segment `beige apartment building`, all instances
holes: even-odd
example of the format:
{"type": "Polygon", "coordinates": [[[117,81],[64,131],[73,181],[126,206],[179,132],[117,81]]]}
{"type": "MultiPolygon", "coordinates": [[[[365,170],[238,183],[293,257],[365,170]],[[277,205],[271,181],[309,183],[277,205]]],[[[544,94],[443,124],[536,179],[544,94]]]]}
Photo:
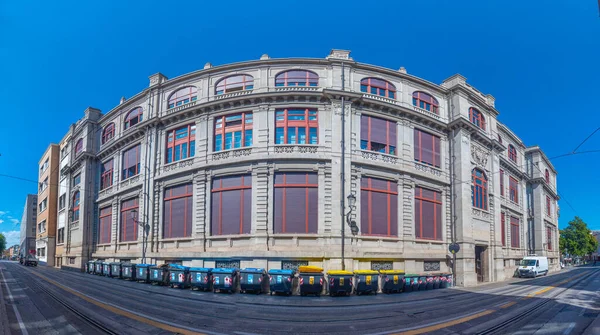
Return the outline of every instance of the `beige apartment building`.
{"type": "Polygon", "coordinates": [[[36,252],[41,264],[45,264],[53,267],[55,263],[56,230],[57,208],[58,175],[59,153],[59,145],[55,144],[50,144],[39,162],[38,198],[38,208],[36,238],[36,252]]]}

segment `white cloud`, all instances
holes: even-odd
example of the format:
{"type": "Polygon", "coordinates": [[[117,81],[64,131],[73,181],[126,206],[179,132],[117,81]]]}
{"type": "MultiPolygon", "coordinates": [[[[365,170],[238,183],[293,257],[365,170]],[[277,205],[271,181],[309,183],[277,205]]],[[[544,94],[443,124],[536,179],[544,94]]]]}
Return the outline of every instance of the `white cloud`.
{"type": "Polygon", "coordinates": [[[0,211],[0,216],[2,216],[8,213],[9,212],[4,211],[0,211]]]}
{"type": "Polygon", "coordinates": [[[5,236],[6,240],[6,246],[8,247],[20,243],[20,231],[15,230],[14,231],[10,231],[0,232],[5,236]]]}
{"type": "Polygon", "coordinates": [[[0,224],[4,223],[4,220],[0,219],[0,224]]]}
{"type": "Polygon", "coordinates": [[[19,224],[20,222],[20,220],[14,218],[10,218],[10,221],[14,224],[19,224]]]}

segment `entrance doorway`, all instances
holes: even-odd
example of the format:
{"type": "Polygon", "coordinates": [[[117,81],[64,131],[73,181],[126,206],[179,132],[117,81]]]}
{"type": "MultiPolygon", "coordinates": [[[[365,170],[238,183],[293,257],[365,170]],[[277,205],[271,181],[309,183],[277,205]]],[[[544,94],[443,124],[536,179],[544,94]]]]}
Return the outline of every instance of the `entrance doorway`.
{"type": "Polygon", "coordinates": [[[477,282],[483,282],[488,281],[488,264],[486,255],[487,247],[485,246],[475,246],[475,271],[477,275],[477,282]]]}

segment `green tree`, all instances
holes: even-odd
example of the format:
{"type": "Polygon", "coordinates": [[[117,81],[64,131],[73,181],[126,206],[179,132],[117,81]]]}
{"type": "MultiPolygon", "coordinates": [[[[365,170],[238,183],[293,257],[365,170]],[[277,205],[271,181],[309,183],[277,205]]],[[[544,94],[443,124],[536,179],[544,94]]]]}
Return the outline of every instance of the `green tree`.
{"type": "Polygon", "coordinates": [[[2,254],[6,248],[6,240],[5,236],[1,233],[0,234],[0,254],[2,254]]]}
{"type": "Polygon", "coordinates": [[[569,222],[567,228],[560,231],[559,246],[561,253],[566,253],[577,256],[582,256],[590,254],[596,250],[598,246],[598,244],[587,225],[582,219],[577,216],[569,222]]]}

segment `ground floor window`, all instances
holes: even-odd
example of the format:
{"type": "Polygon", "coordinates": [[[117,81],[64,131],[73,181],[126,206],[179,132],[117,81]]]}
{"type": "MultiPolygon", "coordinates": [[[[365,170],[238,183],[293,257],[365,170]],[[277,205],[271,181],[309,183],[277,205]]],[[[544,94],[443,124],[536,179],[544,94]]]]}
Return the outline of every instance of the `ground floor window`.
{"type": "Polygon", "coordinates": [[[69,257],[69,264],[75,264],[75,257],[69,257]]]}
{"type": "Polygon", "coordinates": [[[519,219],[511,216],[510,220],[511,230],[511,247],[514,248],[520,248],[520,228],[519,219]]]}

